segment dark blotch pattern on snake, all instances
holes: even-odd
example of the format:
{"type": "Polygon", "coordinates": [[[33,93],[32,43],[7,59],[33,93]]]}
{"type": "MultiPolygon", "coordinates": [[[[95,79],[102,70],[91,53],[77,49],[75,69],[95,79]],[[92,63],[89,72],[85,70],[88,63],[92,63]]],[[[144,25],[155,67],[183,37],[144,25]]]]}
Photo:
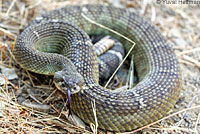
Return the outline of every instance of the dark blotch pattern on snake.
{"type": "Polygon", "coordinates": [[[15,58],[22,67],[37,73],[52,75],[56,72],[56,77],[59,78],[66,75],[73,76],[73,80],[66,76],[68,88],[82,87],[79,92],[71,95],[71,105],[72,111],[86,123],[94,123],[94,115],[91,104],[95,99],[98,125],[98,128],[110,131],[122,132],[136,129],[153,122],[165,116],[166,114],[174,105],[179,96],[180,88],[180,78],[178,62],[174,53],[170,45],[157,28],[149,22],[136,14],[128,10],[109,6],[95,5],[85,5],[81,6],[71,6],[45,13],[40,17],[34,21],[21,33],[17,39],[14,51],[15,58]],[[93,24],[85,19],[82,14],[95,21],[107,27],[112,29],[134,41],[136,45],[130,55],[130,58],[134,53],[134,61],[139,80],[139,82],[134,88],[123,91],[112,91],[101,87],[98,83],[98,71],[97,58],[88,35],[83,32],[84,31],[90,35],[106,35],[108,34],[117,39],[123,44],[126,52],[131,48],[132,44],[128,41],[121,37],[93,24]]]}

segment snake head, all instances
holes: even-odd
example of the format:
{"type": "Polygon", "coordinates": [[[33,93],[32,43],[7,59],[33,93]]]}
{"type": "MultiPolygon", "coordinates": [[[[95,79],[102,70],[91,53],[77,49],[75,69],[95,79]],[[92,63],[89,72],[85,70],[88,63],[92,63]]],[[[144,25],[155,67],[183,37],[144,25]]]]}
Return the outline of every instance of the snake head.
{"type": "Polygon", "coordinates": [[[74,94],[79,92],[81,89],[84,82],[84,80],[81,74],[76,71],[67,71],[64,69],[60,71],[59,71],[54,74],[54,80],[56,84],[57,87],[66,93],[68,93],[69,91],[67,90],[71,90],[70,91],[70,94],[74,94]]]}

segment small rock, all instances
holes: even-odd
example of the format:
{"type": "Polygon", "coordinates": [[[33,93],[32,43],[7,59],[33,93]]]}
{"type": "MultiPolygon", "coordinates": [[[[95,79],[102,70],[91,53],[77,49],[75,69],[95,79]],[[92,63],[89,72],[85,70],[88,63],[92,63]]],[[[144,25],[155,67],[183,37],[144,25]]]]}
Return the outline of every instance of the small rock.
{"type": "Polygon", "coordinates": [[[174,38],[174,43],[179,46],[186,46],[187,44],[187,42],[182,38],[176,38],[175,40],[174,38]]]}
{"type": "Polygon", "coordinates": [[[6,82],[2,74],[4,74],[7,79],[10,80],[17,79],[18,77],[16,73],[15,72],[14,68],[11,68],[1,67],[0,80],[0,85],[6,84],[4,83],[6,82]]]}

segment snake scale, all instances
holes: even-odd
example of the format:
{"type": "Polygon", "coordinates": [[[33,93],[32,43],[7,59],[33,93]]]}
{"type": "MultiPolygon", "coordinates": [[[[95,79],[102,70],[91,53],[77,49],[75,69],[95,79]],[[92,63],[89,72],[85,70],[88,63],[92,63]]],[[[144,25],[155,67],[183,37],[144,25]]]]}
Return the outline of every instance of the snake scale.
{"type": "Polygon", "coordinates": [[[159,30],[152,24],[135,13],[125,9],[101,5],[84,5],[80,6],[69,6],[48,12],[37,18],[18,36],[14,50],[14,56],[18,63],[24,68],[34,72],[49,75],[55,75],[55,80],[61,81],[61,85],[66,82],[64,85],[77,91],[77,87],[82,88],[78,92],[71,95],[71,107],[73,112],[87,124],[94,123],[95,119],[91,104],[95,99],[96,109],[96,115],[98,123],[98,128],[108,131],[121,132],[130,131],[136,129],[153,122],[165,116],[169,110],[173,107],[179,97],[180,87],[180,75],[178,62],[169,42],[164,38],[159,30]],[[132,44],[123,38],[88,21],[83,14],[92,20],[109,28],[114,30],[119,33],[134,41],[136,45],[130,55],[130,58],[134,53],[134,61],[137,74],[139,79],[139,83],[131,89],[122,91],[112,91],[103,87],[98,84],[98,73],[97,58],[88,35],[106,35],[108,34],[117,39],[123,44],[126,52],[131,48],[132,44]]]}

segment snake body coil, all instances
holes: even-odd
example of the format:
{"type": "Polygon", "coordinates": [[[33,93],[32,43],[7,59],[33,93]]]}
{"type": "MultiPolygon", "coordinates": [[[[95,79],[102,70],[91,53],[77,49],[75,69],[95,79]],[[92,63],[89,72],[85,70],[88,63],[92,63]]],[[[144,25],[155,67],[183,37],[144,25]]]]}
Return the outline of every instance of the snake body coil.
{"type": "Polygon", "coordinates": [[[22,67],[38,73],[52,75],[56,72],[59,71],[70,62],[65,58],[68,57],[75,66],[68,67],[73,71],[76,70],[84,77],[84,85],[81,91],[71,96],[72,111],[86,123],[95,123],[94,115],[91,103],[95,100],[98,125],[99,128],[110,131],[122,132],[136,129],[153,122],[163,117],[174,105],[179,96],[180,88],[180,78],[178,62],[172,49],[167,41],[155,26],[136,14],[125,9],[117,8],[109,6],[95,5],[85,5],[81,6],[77,6],[67,7],[49,12],[43,15],[34,21],[22,33],[18,38],[15,46],[14,53],[16,59],[22,67]],[[124,46],[126,52],[131,48],[132,44],[123,38],[91,23],[82,16],[82,14],[95,21],[120,33],[130,39],[137,43],[130,55],[130,58],[134,53],[134,61],[139,80],[139,82],[134,88],[123,91],[113,91],[104,88],[98,84],[98,73],[97,58],[94,52],[90,39],[82,30],[91,35],[95,35],[108,34],[119,40],[124,46]],[[70,21],[68,28],[64,28],[65,22],[63,21],[70,21]],[[76,25],[82,29],[81,30],[72,24],[76,25]],[[48,24],[48,20],[52,20],[50,24],[48,24]],[[74,32],[75,28],[78,32],[74,32]],[[61,53],[59,54],[52,54],[54,53],[61,53]],[[64,38],[61,36],[67,36],[64,38]]]}

